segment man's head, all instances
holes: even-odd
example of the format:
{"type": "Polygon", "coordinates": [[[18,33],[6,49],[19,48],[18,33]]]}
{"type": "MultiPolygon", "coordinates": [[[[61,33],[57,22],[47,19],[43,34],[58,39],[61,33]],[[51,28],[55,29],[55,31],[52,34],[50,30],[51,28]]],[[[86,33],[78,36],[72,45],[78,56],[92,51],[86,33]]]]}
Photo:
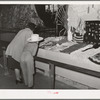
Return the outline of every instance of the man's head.
{"type": "Polygon", "coordinates": [[[35,29],[36,25],[35,24],[30,22],[31,23],[28,23],[27,27],[28,25],[28,29],[29,28],[33,31],[35,29]]]}

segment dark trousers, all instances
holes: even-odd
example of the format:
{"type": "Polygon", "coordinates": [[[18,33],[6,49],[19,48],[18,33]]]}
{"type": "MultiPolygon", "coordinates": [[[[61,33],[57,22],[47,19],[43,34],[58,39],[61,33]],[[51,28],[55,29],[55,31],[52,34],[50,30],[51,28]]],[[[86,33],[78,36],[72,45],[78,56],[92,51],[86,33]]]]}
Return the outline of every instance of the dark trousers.
{"type": "Polygon", "coordinates": [[[9,68],[14,69],[19,69],[20,70],[21,69],[20,64],[19,62],[14,59],[10,56],[9,56],[7,60],[8,66],[9,68]]]}

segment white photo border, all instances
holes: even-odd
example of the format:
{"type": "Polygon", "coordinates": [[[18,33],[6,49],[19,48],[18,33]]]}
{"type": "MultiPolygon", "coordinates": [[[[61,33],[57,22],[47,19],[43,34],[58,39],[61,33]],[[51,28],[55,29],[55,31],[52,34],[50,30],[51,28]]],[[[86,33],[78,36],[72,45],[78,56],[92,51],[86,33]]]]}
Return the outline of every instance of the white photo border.
{"type": "MultiPolygon", "coordinates": [[[[42,90],[34,90],[36,89],[30,90],[20,90],[12,89],[14,90],[10,89],[1,89],[0,92],[0,99],[29,99],[27,100],[32,99],[100,99],[100,90],[59,90],[53,89],[55,90],[50,89],[42,90]]],[[[75,0],[71,1],[63,1],[59,0],[55,1],[37,1],[39,0],[35,1],[16,1],[12,0],[14,1],[10,0],[12,1],[0,1],[0,4],[100,4],[100,1],[73,1],[75,0]]]]}

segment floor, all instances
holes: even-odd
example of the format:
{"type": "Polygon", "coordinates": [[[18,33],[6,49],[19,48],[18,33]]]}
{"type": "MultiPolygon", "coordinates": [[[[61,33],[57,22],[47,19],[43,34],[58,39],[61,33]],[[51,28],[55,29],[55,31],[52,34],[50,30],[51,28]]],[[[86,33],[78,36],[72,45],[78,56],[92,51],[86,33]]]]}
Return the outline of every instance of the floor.
{"type": "MultiPolygon", "coordinates": [[[[22,84],[16,84],[15,81],[15,76],[14,71],[10,69],[9,71],[9,75],[5,75],[4,72],[5,74],[5,70],[2,68],[0,68],[0,89],[28,89],[26,85],[25,87],[24,83],[22,84]]],[[[35,85],[34,89],[50,89],[50,81],[48,76],[46,76],[41,73],[37,72],[35,76],[35,81],[34,79],[35,85]]],[[[55,85],[56,83],[55,89],[75,89],[77,88],[68,85],[59,81],[56,81],[55,85]]]]}

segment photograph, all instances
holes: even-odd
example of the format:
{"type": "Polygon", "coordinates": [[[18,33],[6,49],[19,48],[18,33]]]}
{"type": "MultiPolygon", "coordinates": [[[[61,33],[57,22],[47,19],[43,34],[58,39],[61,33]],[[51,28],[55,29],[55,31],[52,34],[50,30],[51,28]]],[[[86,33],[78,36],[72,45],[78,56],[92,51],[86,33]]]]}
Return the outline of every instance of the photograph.
{"type": "MultiPolygon", "coordinates": [[[[84,2],[86,3],[78,2],[67,2],[63,3],[59,2],[54,3],[48,2],[42,3],[38,2],[26,3],[18,2],[20,3],[11,2],[13,3],[6,3],[0,2],[0,89],[8,89],[37,90],[47,90],[51,89],[56,90],[54,89],[61,90],[100,90],[100,2],[96,3],[97,2],[84,2]]],[[[52,94],[59,94],[59,92],[57,91],[52,94]]],[[[52,92],[48,91],[50,93],[52,92]]]]}

